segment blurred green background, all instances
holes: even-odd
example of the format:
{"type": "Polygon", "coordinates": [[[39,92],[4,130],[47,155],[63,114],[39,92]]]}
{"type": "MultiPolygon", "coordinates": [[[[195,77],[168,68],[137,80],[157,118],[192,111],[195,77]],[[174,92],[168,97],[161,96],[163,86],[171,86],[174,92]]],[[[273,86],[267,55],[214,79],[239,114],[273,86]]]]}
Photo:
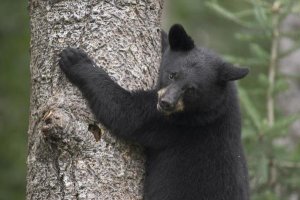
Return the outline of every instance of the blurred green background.
{"type": "MultiPolygon", "coordinates": [[[[287,109],[286,102],[295,102],[296,93],[300,93],[299,81],[300,57],[288,57],[299,49],[300,27],[297,23],[300,19],[300,2],[295,0],[262,1],[258,0],[229,0],[225,1],[207,0],[170,0],[166,2],[163,26],[166,30],[172,23],[182,23],[198,44],[213,49],[222,55],[229,61],[242,66],[250,66],[252,75],[239,83],[239,90],[244,119],[243,136],[249,167],[252,195],[252,200],[300,200],[300,157],[299,132],[294,123],[299,119],[300,103],[291,105],[293,109],[287,109]],[[285,46],[280,43],[284,40],[288,40],[292,45],[285,46]],[[285,21],[289,15],[295,16],[291,21],[285,21]],[[292,91],[292,95],[285,95],[296,86],[296,90],[292,91]],[[267,107],[266,105],[274,100],[274,106],[267,107]],[[287,24],[291,28],[284,28],[283,24],[287,24]],[[273,78],[270,72],[277,72],[273,78]],[[273,111],[275,120],[270,118],[273,111]],[[273,46],[273,60],[271,55],[273,46]],[[293,67],[289,68],[289,62],[293,67]],[[277,70],[282,67],[285,70],[277,70]]],[[[26,1],[8,0],[0,0],[0,7],[0,200],[25,199],[27,130],[29,111],[30,76],[29,69],[29,19],[26,1]]]]}
{"type": "Polygon", "coordinates": [[[0,200],[11,200],[24,199],[25,195],[26,171],[27,131],[29,112],[29,92],[30,84],[29,61],[29,19],[27,11],[27,2],[16,0],[1,0],[0,3],[0,200]]]}

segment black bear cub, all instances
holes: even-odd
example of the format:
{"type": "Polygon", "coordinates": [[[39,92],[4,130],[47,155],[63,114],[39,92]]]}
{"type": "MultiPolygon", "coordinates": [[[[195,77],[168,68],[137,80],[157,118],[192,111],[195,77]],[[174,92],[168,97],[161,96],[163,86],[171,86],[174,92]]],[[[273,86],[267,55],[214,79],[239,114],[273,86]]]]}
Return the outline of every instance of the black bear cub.
{"type": "Polygon", "coordinates": [[[59,62],[60,67],[70,81],[79,88],[87,100],[92,111],[97,119],[117,136],[136,142],[144,147],[147,156],[144,189],[144,200],[248,200],[249,196],[247,168],[241,141],[241,119],[236,89],[234,81],[245,77],[248,73],[248,69],[236,67],[224,61],[218,56],[207,49],[196,47],[193,41],[181,25],[176,24],[171,27],[168,35],[163,32],[162,43],[162,50],[163,54],[160,68],[157,89],[146,91],[127,91],[114,82],[101,67],[96,67],[94,63],[85,52],[79,49],[68,48],[62,51],[59,62]]]}

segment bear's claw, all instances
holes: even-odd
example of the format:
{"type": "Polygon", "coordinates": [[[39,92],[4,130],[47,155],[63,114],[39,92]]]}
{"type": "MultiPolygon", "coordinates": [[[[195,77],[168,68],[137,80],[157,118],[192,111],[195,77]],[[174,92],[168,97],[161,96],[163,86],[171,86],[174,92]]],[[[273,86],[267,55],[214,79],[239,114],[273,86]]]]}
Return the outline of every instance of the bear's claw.
{"type": "Polygon", "coordinates": [[[78,48],[74,48],[68,47],[62,51],[59,55],[60,59],[59,60],[59,64],[60,68],[64,71],[69,70],[74,66],[78,64],[83,63],[89,62],[91,61],[87,54],[82,50],[78,48]]]}

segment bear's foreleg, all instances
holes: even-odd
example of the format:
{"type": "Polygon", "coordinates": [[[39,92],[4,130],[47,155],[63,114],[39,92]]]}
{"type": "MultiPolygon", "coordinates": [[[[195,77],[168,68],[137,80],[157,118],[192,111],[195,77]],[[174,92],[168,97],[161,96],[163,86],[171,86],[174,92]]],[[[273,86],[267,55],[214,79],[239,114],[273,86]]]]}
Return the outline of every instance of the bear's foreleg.
{"type": "Polygon", "coordinates": [[[115,134],[124,138],[132,140],[145,146],[157,146],[162,145],[170,141],[170,138],[163,134],[158,134],[157,130],[162,127],[167,128],[167,123],[163,123],[164,119],[162,115],[156,110],[157,95],[156,91],[140,91],[130,92],[124,89],[114,82],[103,69],[97,67],[93,61],[88,56],[85,52],[79,49],[67,48],[60,54],[60,59],[59,63],[60,67],[70,81],[79,88],[87,100],[92,111],[98,120],[115,134]]]}

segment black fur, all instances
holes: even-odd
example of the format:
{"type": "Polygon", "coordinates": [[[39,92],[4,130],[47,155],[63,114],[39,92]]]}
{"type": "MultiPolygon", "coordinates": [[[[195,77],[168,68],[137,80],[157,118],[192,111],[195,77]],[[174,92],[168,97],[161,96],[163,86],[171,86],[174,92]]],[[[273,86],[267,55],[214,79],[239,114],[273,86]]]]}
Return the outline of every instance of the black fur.
{"type": "Polygon", "coordinates": [[[194,42],[188,34],[187,34],[182,26],[178,24],[176,24],[172,26],[169,32],[169,40],[170,48],[174,51],[187,51],[191,50],[195,47],[194,42]]]}
{"type": "Polygon", "coordinates": [[[182,48],[187,38],[177,25],[171,29],[171,36],[172,48],[164,47],[157,89],[146,91],[127,91],[114,82],[104,71],[101,67],[96,67],[92,60],[80,49],[67,48],[60,55],[59,65],[69,80],[81,90],[96,118],[116,135],[135,142],[145,147],[146,157],[147,155],[144,200],[248,200],[248,181],[247,168],[241,141],[241,120],[235,85],[232,81],[243,77],[247,74],[244,69],[234,67],[226,63],[216,55],[206,49],[196,47],[190,48],[182,48]],[[181,34],[175,34],[174,30],[178,29],[181,34]],[[159,104],[169,103],[169,106],[159,104]]]}

